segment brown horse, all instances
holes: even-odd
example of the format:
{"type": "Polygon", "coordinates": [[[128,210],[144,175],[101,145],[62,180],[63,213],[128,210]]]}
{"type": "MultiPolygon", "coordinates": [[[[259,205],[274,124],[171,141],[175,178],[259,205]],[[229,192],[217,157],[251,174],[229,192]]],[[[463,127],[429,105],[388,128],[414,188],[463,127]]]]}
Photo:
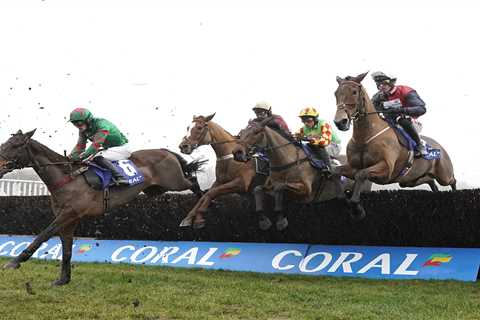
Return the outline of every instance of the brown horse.
{"type": "Polygon", "coordinates": [[[456,190],[456,182],[451,161],[448,154],[440,144],[431,138],[425,136],[421,137],[432,147],[441,151],[441,157],[437,160],[426,160],[422,158],[414,159],[413,152],[402,146],[395,132],[380,116],[373,105],[365,89],[360,83],[368,73],[364,73],[355,77],[337,78],[339,86],[335,92],[337,107],[335,118],[335,124],[341,131],[347,131],[353,121],[353,135],[347,146],[347,154],[348,164],[336,168],[339,173],[355,180],[352,196],[350,200],[352,205],[356,209],[356,213],[361,219],[365,214],[363,208],[359,203],[359,199],[362,185],[368,180],[378,184],[388,184],[398,182],[401,187],[413,187],[425,183],[429,185],[433,191],[438,191],[435,181],[444,186],[450,186],[452,190],[456,190]]]}
{"type": "Polygon", "coordinates": [[[264,212],[264,202],[265,194],[273,195],[274,199],[274,211],[277,216],[276,226],[278,230],[284,230],[288,225],[288,221],[284,213],[284,203],[285,199],[306,203],[314,201],[323,201],[335,198],[344,198],[343,187],[338,175],[327,178],[311,165],[304,151],[295,144],[294,140],[266,126],[273,119],[270,117],[258,123],[253,122],[245,129],[241,131],[238,143],[234,150],[235,159],[242,161],[248,160],[248,149],[252,146],[263,149],[270,159],[271,169],[269,181],[264,185],[255,188],[256,211],[259,215],[259,224],[261,229],[266,230],[271,226],[271,222],[264,212]]]}
{"type": "MultiPolygon", "coordinates": [[[[81,175],[72,174],[72,170],[77,171],[83,164],[72,165],[68,158],[60,155],[31,138],[36,130],[23,134],[20,130],[0,146],[0,179],[5,174],[15,169],[20,169],[26,167],[32,167],[47,186],[51,194],[51,205],[55,218],[53,222],[35,238],[33,242],[18,256],[5,265],[4,268],[19,268],[21,263],[29,259],[42,243],[46,241],[56,234],[60,235],[62,246],[62,261],[60,278],[53,283],[59,286],[68,283],[71,278],[71,261],[73,237],[74,231],[80,219],[86,216],[99,216],[105,212],[105,192],[92,189],[81,175]]],[[[144,182],[131,187],[127,186],[112,187],[108,198],[109,208],[115,207],[132,200],[142,191],[149,195],[159,194],[169,190],[177,191],[196,188],[188,178],[191,172],[196,171],[202,163],[198,162],[188,165],[180,161],[181,157],[165,149],[154,149],[133,152],[130,158],[142,173],[145,178],[144,182]]]]}
{"type": "Polygon", "coordinates": [[[213,199],[217,198],[218,196],[230,193],[238,193],[240,194],[250,192],[253,186],[265,182],[265,176],[257,175],[256,172],[254,161],[249,161],[242,163],[233,160],[232,151],[237,139],[215,122],[211,121],[215,114],[206,117],[202,116],[194,117],[192,124],[179,146],[182,153],[187,154],[191,154],[198,146],[205,145],[210,145],[213,149],[217,157],[215,171],[216,175],[216,179],[211,187],[199,200],[180,224],[181,227],[191,226],[193,221],[193,227],[197,229],[204,227],[205,223],[204,215],[213,199]]]}

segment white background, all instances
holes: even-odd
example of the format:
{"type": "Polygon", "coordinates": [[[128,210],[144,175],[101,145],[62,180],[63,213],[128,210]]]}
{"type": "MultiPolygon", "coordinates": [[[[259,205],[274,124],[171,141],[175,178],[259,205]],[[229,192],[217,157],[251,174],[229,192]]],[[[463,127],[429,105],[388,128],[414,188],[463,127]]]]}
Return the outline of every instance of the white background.
{"type": "MultiPolygon", "coordinates": [[[[398,82],[415,88],[427,104],[427,114],[421,118],[424,125],[423,134],[433,137],[443,144],[453,159],[457,179],[473,186],[480,186],[478,130],[480,58],[478,43],[479,11],[473,1],[439,1],[420,4],[416,1],[232,1],[76,1],[56,0],[16,1],[4,0],[0,4],[0,140],[5,141],[14,131],[38,128],[34,138],[60,153],[71,150],[76,141],[77,130],[66,122],[69,112],[77,106],[87,107],[97,116],[111,120],[128,136],[135,148],[170,148],[175,151],[193,115],[216,113],[215,120],[232,133],[237,133],[253,115],[251,109],[258,100],[268,100],[273,106],[273,111],[286,119],[293,132],[301,125],[297,117],[299,110],[307,106],[317,107],[323,119],[332,120],[335,110],[336,76],[356,75],[363,72],[380,70],[397,76],[398,82]]],[[[214,157],[210,147],[203,147],[192,155],[214,157]]],[[[369,76],[363,82],[371,96],[376,90],[373,82],[369,76]]],[[[340,134],[345,143],[351,136],[349,132],[340,134]]]]}

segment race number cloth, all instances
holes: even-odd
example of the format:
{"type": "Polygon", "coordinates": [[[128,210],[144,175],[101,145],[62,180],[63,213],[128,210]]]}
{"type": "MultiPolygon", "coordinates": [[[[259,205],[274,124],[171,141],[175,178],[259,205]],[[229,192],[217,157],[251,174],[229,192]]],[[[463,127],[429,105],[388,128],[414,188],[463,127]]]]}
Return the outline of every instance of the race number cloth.
{"type": "MultiPolygon", "coordinates": [[[[125,179],[128,180],[130,186],[131,186],[144,182],[144,176],[131,160],[125,159],[126,160],[112,161],[112,163],[122,174],[125,179]]],[[[94,163],[89,163],[89,170],[93,170],[100,179],[102,183],[102,190],[109,186],[114,184],[113,179],[112,173],[110,170],[103,168],[99,166],[94,163]]]]}

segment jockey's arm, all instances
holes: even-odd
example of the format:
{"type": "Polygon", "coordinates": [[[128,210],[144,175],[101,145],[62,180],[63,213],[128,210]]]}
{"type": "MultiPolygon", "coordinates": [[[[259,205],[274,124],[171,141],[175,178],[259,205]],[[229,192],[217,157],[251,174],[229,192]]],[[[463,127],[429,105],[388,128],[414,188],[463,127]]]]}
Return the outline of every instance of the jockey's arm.
{"type": "Polygon", "coordinates": [[[109,134],[109,130],[100,129],[94,136],[91,145],[84,152],[79,155],[82,160],[87,158],[97,153],[101,149],[104,144],[106,139],[109,134]]]}
{"type": "Polygon", "coordinates": [[[77,143],[73,149],[68,157],[74,160],[80,160],[80,154],[84,152],[85,148],[86,148],[87,138],[84,134],[80,133],[79,136],[77,143]]]}
{"type": "Polygon", "coordinates": [[[374,106],[377,111],[384,111],[383,102],[387,101],[387,99],[384,93],[382,92],[377,92],[372,98],[371,100],[374,106]]]}
{"type": "Polygon", "coordinates": [[[331,126],[327,123],[324,123],[321,128],[320,133],[320,135],[314,135],[310,136],[312,139],[312,144],[317,145],[324,147],[328,146],[331,143],[332,139],[332,130],[331,126]]]}
{"type": "Polygon", "coordinates": [[[406,96],[405,97],[406,106],[404,106],[403,110],[402,110],[404,114],[411,116],[416,117],[423,115],[426,111],[425,102],[423,101],[415,90],[411,90],[413,91],[408,92],[406,96]]]}
{"type": "Polygon", "coordinates": [[[303,138],[304,138],[305,135],[304,134],[303,127],[301,128],[297,131],[294,134],[294,138],[300,140],[303,138]]]}
{"type": "Polygon", "coordinates": [[[290,131],[290,130],[284,119],[280,116],[276,115],[274,119],[275,124],[281,129],[287,133],[291,134],[290,131]]]}

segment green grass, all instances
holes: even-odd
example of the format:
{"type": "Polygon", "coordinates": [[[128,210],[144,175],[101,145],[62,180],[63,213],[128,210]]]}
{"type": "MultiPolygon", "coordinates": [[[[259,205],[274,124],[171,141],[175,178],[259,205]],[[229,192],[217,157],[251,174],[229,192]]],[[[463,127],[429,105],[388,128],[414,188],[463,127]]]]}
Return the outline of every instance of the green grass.
{"type": "MultiPolygon", "coordinates": [[[[49,284],[59,273],[58,263],[30,260],[17,270],[0,270],[0,319],[199,319],[417,319],[480,319],[480,284],[449,281],[389,281],[346,278],[270,275],[260,274],[123,265],[75,264],[71,284],[61,287],[53,287],[49,284]],[[26,291],[26,282],[31,284],[33,294],[26,291]]],[[[1,265],[8,260],[0,259],[1,265]]]]}

